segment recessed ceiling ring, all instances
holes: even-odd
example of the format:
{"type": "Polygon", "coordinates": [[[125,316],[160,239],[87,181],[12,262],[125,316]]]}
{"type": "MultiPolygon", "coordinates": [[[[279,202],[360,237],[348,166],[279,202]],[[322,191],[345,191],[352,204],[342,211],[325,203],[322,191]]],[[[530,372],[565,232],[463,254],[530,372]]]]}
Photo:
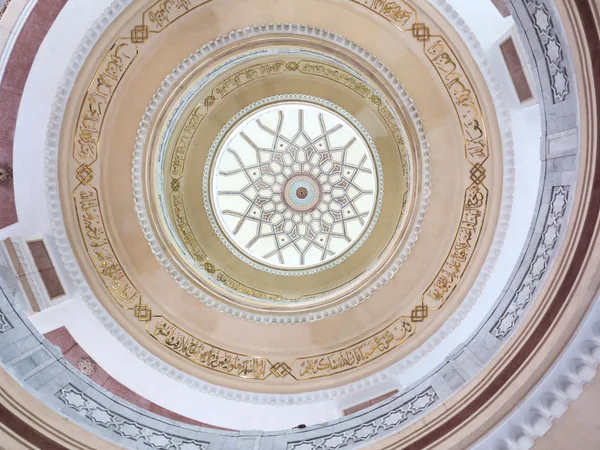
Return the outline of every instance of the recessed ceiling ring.
{"type": "MultiPolygon", "coordinates": [[[[309,36],[339,46],[373,68],[390,86],[397,101],[405,108],[415,136],[414,145],[420,167],[419,182],[413,187],[419,191],[419,198],[414,207],[414,212],[402,247],[383,272],[372,280],[370,285],[350,296],[340,303],[318,310],[305,310],[300,313],[283,315],[277,314],[262,314],[258,311],[247,311],[222,302],[199,290],[195,284],[189,281],[164,252],[162,244],[157,241],[143,198],[142,176],[143,156],[150,125],[155,118],[157,109],[169,91],[183,76],[189,70],[219,47],[207,46],[191,56],[171,75],[167,78],[151,103],[141,123],[134,153],[134,164],[133,175],[136,210],[145,235],[159,261],[186,290],[217,310],[239,317],[262,323],[298,323],[315,321],[337,314],[357,305],[370,296],[394,276],[410,252],[417,240],[429,202],[430,190],[430,174],[429,145],[420,118],[409,96],[389,70],[374,57],[349,41],[330,33],[323,33],[319,30],[310,27],[293,25],[254,26],[243,31],[247,34],[233,33],[237,36],[261,36],[276,33],[280,28],[299,36],[309,36]]],[[[219,43],[226,45],[234,41],[225,38],[219,43]]],[[[372,101],[377,105],[381,99],[373,97],[372,101]]],[[[181,112],[181,107],[177,104],[177,109],[181,112]]],[[[332,295],[339,295],[336,290],[332,295]]]]}

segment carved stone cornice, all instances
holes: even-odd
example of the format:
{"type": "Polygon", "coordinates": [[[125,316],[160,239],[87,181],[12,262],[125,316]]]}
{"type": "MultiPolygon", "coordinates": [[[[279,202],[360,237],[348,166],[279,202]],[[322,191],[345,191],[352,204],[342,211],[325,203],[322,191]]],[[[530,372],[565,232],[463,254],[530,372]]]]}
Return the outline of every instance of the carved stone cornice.
{"type": "Polygon", "coordinates": [[[600,362],[600,301],[596,299],[595,304],[584,320],[572,341],[565,350],[560,358],[524,402],[515,409],[506,420],[475,446],[473,450],[524,450],[530,448],[536,439],[548,432],[554,421],[565,413],[571,403],[579,397],[585,384],[591,381],[596,374],[597,366],[600,362]]]}

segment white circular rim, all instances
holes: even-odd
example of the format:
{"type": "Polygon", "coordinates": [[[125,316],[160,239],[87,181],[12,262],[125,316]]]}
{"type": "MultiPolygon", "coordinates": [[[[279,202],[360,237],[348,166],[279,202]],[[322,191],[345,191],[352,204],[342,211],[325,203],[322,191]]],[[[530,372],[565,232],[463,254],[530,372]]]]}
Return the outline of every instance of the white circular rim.
{"type": "Polygon", "coordinates": [[[327,100],[316,97],[300,94],[284,94],[265,98],[253,103],[240,111],[220,130],[209,151],[204,169],[203,186],[204,205],[211,225],[216,234],[229,251],[244,262],[255,268],[272,274],[284,276],[295,276],[310,275],[327,270],[345,261],[361,247],[370,235],[376,224],[379,217],[383,201],[384,189],[383,169],[380,158],[374,143],[368,132],[356,118],[339,106],[327,100]],[[216,201],[214,189],[209,188],[210,180],[213,175],[213,164],[218,157],[219,150],[230,135],[243,117],[259,112],[266,106],[275,106],[280,103],[291,101],[301,102],[318,106],[331,110],[340,115],[339,120],[343,119],[352,127],[365,143],[371,155],[373,164],[376,169],[375,181],[377,186],[375,201],[370,213],[368,226],[363,228],[358,236],[341,252],[324,263],[319,263],[317,267],[309,266],[304,269],[300,268],[280,269],[276,266],[270,266],[265,262],[260,262],[246,256],[235,242],[235,238],[225,231],[228,237],[224,235],[223,231],[228,229],[213,207],[216,201]]]}
{"type": "MultiPolygon", "coordinates": [[[[261,394],[227,388],[199,380],[173,367],[155,356],[135,341],[108,313],[92,292],[81,271],[68,240],[60,202],[57,171],[59,143],[59,135],[69,95],[87,56],[101,35],[112,22],[134,0],[115,0],[112,6],[103,13],[90,29],[74,53],[57,91],[48,124],[45,161],[48,207],[52,220],[54,235],[64,263],[75,284],[80,290],[83,300],[98,319],[131,353],[153,368],[187,385],[206,393],[238,401],[263,404],[301,404],[333,399],[374,386],[411,367],[433,350],[460,324],[479,297],[496,263],[503,244],[511,213],[514,187],[514,154],[510,115],[503,105],[502,93],[495,80],[485,54],[473,33],[452,7],[443,0],[427,0],[437,6],[442,14],[458,31],[470,50],[486,81],[499,114],[499,124],[502,132],[504,171],[503,196],[501,212],[493,243],[481,273],[466,299],[441,329],[418,349],[399,362],[367,378],[347,385],[325,390],[295,395],[261,394]]],[[[351,42],[319,28],[292,24],[274,24],[244,28],[220,39],[229,43],[254,34],[283,31],[322,37],[339,43],[355,53],[376,61],[375,57],[351,42]]],[[[418,125],[421,153],[429,160],[429,149],[422,125],[415,108],[410,108],[412,122],[418,125]]],[[[400,86],[393,74],[386,69],[383,74],[397,86],[400,86]]],[[[429,197],[430,179],[428,171],[423,183],[429,197]]],[[[201,48],[207,53],[216,43],[212,42],[201,48]]],[[[403,102],[411,102],[407,93],[402,91],[403,102]]],[[[179,75],[183,68],[174,70],[173,76],[179,75]]],[[[151,119],[146,114],[141,121],[151,119]]],[[[421,212],[425,216],[426,204],[421,212]]]]}

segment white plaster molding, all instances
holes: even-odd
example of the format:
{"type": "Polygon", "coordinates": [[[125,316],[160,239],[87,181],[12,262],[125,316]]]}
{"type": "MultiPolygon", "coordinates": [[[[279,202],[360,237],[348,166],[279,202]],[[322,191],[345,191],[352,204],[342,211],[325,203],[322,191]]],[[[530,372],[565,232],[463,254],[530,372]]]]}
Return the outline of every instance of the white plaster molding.
{"type": "Polygon", "coordinates": [[[494,430],[471,448],[475,450],[525,450],[532,447],[535,440],[547,433],[554,421],[565,413],[571,403],[579,397],[585,384],[590,382],[595,376],[600,359],[600,297],[597,297],[592,307],[569,344],[554,365],[523,402],[494,430]]]}
{"type": "Polygon", "coordinates": [[[413,365],[431,351],[458,326],[476,301],[496,262],[505,237],[511,210],[514,178],[513,149],[510,127],[510,117],[502,107],[501,93],[493,80],[493,76],[477,40],[456,13],[442,0],[435,1],[449,21],[457,28],[471,50],[489,85],[498,111],[503,143],[504,173],[504,187],[500,218],[492,246],[482,271],[466,299],[444,326],[419,349],[400,362],[374,375],[357,382],[333,389],[294,395],[257,394],[229,389],[203,382],[175,369],[157,358],[134,341],[110,316],[94,296],[79,269],[66,235],[58,195],[57,164],[59,132],[68,96],[78,73],[93,45],[107,26],[133,0],[115,0],[89,31],[74,55],[57,92],[49,122],[46,146],[47,197],[57,243],[65,264],[88,306],[102,324],[131,352],[154,369],[195,389],[211,394],[239,401],[278,405],[292,405],[326,400],[353,393],[381,382],[413,365]]]}
{"type": "Polygon", "coordinates": [[[71,310],[73,310],[72,303],[78,299],[70,298],[60,303],[30,316],[29,319],[37,331],[41,334],[46,334],[65,325],[71,310]]]}
{"type": "Polygon", "coordinates": [[[233,31],[204,45],[178,65],[163,81],[146,110],[140,123],[134,149],[132,174],[134,198],[141,227],[153,252],[163,266],[185,290],[209,306],[236,317],[260,323],[282,323],[291,324],[317,321],[343,312],[360,304],[393,278],[410,253],[417,240],[428,207],[431,190],[430,151],[426,133],[413,101],[394,75],[386,66],[374,56],[350,40],[326,30],[299,24],[269,24],[267,25],[256,25],[233,31]],[[142,176],[143,156],[150,125],[165,96],[169,93],[173,85],[191,68],[208,55],[226,45],[254,36],[268,35],[282,32],[287,34],[306,35],[322,39],[343,47],[367,63],[386,78],[409,113],[413,127],[419,139],[419,153],[423,170],[421,193],[409,237],[390,268],[379,277],[359,294],[331,308],[305,314],[279,316],[275,315],[256,314],[226,305],[208,296],[194,285],[176,269],[155,236],[148,214],[144,199],[142,176]]]}

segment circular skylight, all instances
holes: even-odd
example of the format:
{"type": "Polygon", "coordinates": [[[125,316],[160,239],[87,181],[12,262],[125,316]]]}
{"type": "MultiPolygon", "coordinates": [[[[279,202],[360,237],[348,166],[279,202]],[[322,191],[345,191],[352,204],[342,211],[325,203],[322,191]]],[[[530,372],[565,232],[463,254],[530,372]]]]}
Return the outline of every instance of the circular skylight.
{"type": "Polygon", "coordinates": [[[205,174],[206,207],[215,231],[234,254],[255,267],[275,273],[299,275],[326,269],[342,261],[359,247],[375,225],[383,194],[381,166],[372,141],[362,126],[347,112],[328,102],[313,97],[288,95],[266,99],[248,107],[231,120],[220,133],[210,151],[205,174]]]}

